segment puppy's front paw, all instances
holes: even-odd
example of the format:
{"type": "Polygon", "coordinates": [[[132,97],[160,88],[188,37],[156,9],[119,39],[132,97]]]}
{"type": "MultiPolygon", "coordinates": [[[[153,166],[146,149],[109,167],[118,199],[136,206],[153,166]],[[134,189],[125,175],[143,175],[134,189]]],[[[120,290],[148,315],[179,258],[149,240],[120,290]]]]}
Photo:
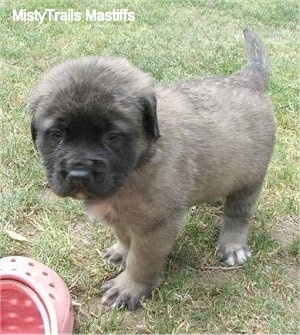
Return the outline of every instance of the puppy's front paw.
{"type": "Polygon", "coordinates": [[[126,255],[127,257],[128,250],[119,242],[117,242],[109,248],[106,252],[103,257],[107,262],[115,266],[121,266],[122,268],[125,267],[126,255]]]}
{"type": "Polygon", "coordinates": [[[244,263],[248,259],[251,257],[251,252],[244,237],[239,239],[236,235],[223,234],[219,239],[217,246],[222,260],[228,265],[231,266],[240,265],[244,263]]]}
{"type": "Polygon", "coordinates": [[[152,289],[152,285],[138,283],[131,280],[130,279],[126,271],[123,272],[113,279],[106,282],[101,288],[104,292],[101,302],[103,305],[110,306],[114,308],[126,308],[130,310],[134,310],[138,308],[142,299],[150,295],[152,289]]]}

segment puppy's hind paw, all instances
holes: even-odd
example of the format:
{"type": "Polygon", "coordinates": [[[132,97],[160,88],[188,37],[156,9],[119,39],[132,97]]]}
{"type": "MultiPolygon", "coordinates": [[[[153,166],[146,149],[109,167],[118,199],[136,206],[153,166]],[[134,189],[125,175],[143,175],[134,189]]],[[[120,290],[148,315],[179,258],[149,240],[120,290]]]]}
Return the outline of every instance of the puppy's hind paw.
{"type": "Polygon", "coordinates": [[[227,265],[232,266],[242,265],[244,263],[251,257],[251,252],[248,246],[247,241],[247,236],[244,234],[231,234],[221,233],[221,234],[218,240],[217,247],[222,261],[224,261],[227,265]]]}
{"type": "Polygon", "coordinates": [[[221,257],[222,259],[227,265],[232,266],[241,265],[246,262],[246,260],[250,258],[251,256],[251,251],[248,251],[241,249],[240,250],[234,251],[228,254],[222,254],[221,252],[221,257]]]}

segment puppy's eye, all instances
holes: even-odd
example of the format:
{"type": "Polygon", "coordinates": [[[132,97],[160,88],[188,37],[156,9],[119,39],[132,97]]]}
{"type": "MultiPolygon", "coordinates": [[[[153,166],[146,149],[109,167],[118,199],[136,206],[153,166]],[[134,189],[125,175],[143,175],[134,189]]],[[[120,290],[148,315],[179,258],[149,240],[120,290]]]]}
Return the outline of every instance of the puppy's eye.
{"type": "Polygon", "coordinates": [[[106,142],[113,143],[121,141],[123,137],[123,134],[119,132],[113,131],[112,131],[105,134],[104,139],[106,142]]]}
{"type": "Polygon", "coordinates": [[[62,138],[63,134],[63,132],[62,131],[57,129],[54,129],[49,132],[49,137],[53,140],[60,140],[62,138]]]}

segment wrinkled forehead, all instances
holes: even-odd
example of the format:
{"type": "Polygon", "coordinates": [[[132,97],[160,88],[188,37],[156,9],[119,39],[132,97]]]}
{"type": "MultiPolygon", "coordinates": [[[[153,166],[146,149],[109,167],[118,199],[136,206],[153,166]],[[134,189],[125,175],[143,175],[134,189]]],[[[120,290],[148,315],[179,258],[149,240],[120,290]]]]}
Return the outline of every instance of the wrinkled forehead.
{"type": "Polygon", "coordinates": [[[39,122],[39,126],[40,130],[45,131],[54,127],[55,123],[55,118],[52,116],[46,116],[48,117],[40,118],[39,122]]]}
{"type": "Polygon", "coordinates": [[[105,132],[112,129],[118,129],[124,132],[128,132],[132,130],[136,125],[129,118],[122,114],[117,112],[112,112],[108,115],[99,113],[90,113],[78,112],[76,113],[53,113],[39,120],[39,126],[42,131],[46,131],[53,128],[69,128],[80,131],[81,130],[92,130],[96,128],[101,132],[105,132]]]}

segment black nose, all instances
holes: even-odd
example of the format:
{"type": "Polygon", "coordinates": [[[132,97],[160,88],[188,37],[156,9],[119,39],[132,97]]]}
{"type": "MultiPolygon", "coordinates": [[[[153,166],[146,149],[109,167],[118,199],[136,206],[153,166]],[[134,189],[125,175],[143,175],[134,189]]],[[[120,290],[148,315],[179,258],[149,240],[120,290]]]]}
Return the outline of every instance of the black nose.
{"type": "Polygon", "coordinates": [[[68,174],[68,178],[74,180],[90,181],[92,179],[92,175],[90,171],[83,169],[73,169],[75,170],[71,170],[68,174]]]}
{"type": "Polygon", "coordinates": [[[67,177],[69,180],[86,182],[91,180],[92,178],[92,164],[89,160],[84,162],[72,160],[68,162],[67,171],[67,177]]]}
{"type": "Polygon", "coordinates": [[[105,175],[108,169],[107,164],[104,159],[71,159],[64,162],[64,173],[66,178],[73,182],[91,182],[94,178],[105,175]]]}

